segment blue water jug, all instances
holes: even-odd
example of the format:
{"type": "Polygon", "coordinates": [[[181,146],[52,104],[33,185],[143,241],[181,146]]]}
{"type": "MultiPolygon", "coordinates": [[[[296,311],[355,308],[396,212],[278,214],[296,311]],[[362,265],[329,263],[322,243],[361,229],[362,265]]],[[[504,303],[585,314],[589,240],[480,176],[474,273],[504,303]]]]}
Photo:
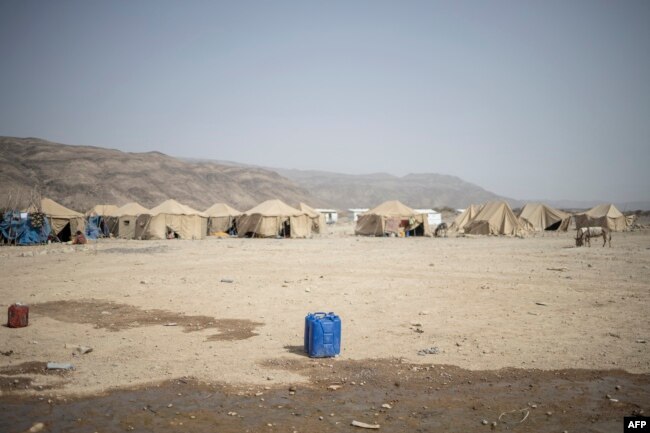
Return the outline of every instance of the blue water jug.
{"type": "Polygon", "coordinates": [[[310,357],[330,357],[337,356],[340,352],[341,330],[341,320],[336,314],[332,313],[317,312],[306,316],[305,323],[305,350],[310,357]]]}

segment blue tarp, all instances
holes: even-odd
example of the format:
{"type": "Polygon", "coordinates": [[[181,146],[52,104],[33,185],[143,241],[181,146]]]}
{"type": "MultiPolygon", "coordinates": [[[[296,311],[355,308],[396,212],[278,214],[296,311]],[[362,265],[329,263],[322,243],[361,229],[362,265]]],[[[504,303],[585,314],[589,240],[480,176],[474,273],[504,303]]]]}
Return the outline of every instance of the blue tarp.
{"type": "Polygon", "coordinates": [[[3,216],[2,221],[0,221],[0,232],[4,238],[19,245],[33,245],[47,242],[51,230],[49,223],[46,218],[42,218],[42,226],[33,228],[30,214],[22,214],[23,218],[21,216],[21,212],[17,211],[8,211],[3,216]]]}
{"type": "Polygon", "coordinates": [[[92,239],[94,240],[101,237],[109,237],[109,232],[108,227],[104,221],[102,216],[88,216],[87,219],[85,234],[87,239],[92,239]]]}
{"type": "Polygon", "coordinates": [[[101,236],[100,224],[101,224],[101,216],[91,216],[87,218],[87,222],[85,230],[85,235],[87,239],[91,239],[95,240],[101,236]]]}

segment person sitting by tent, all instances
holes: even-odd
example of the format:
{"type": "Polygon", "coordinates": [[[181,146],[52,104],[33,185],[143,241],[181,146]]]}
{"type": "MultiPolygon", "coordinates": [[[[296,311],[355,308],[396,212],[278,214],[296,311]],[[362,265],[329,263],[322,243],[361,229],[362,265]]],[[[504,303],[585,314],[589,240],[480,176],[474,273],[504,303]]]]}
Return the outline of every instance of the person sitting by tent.
{"type": "Polygon", "coordinates": [[[82,232],[78,230],[72,240],[72,244],[86,244],[87,242],[87,240],[85,236],[82,232]]]}

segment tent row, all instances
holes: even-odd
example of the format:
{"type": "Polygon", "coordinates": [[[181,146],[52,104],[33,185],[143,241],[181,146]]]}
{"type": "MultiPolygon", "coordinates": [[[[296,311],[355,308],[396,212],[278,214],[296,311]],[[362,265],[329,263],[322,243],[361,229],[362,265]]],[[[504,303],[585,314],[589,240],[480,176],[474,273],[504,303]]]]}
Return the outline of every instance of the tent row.
{"type": "Polygon", "coordinates": [[[526,232],[557,231],[567,231],[573,219],[576,230],[583,227],[606,227],[613,231],[623,231],[633,223],[633,217],[626,217],[612,204],[603,204],[581,213],[571,214],[540,203],[527,203],[516,216],[507,203],[502,201],[495,201],[479,205],[471,205],[460,214],[450,226],[450,230],[467,234],[496,235],[520,235],[526,232]]]}
{"type": "Polygon", "coordinates": [[[218,203],[202,212],[173,200],[168,200],[149,210],[135,202],[119,207],[111,205],[97,205],[85,214],[69,209],[45,197],[40,203],[22,211],[7,212],[0,222],[0,233],[6,239],[10,239],[22,244],[42,243],[51,240],[66,242],[78,231],[93,239],[110,236],[125,239],[202,239],[211,234],[234,235],[241,237],[281,237],[304,238],[320,232],[325,226],[325,217],[306,204],[300,203],[298,208],[291,207],[279,200],[268,200],[245,212],[241,212],[224,203],[218,203]]]}
{"type": "MultiPolygon", "coordinates": [[[[226,235],[244,237],[280,237],[303,238],[322,231],[326,224],[324,216],[302,202],[296,209],[278,200],[268,200],[243,213],[224,203],[218,203],[202,212],[170,199],[149,210],[137,203],[130,203],[120,207],[109,205],[97,205],[84,215],[44,197],[39,204],[22,211],[9,211],[0,218],[0,235],[4,238],[23,244],[42,243],[48,240],[69,241],[77,231],[84,232],[88,238],[106,237],[110,236],[125,239],[201,239],[208,235],[226,235]]],[[[454,221],[448,229],[461,233],[488,235],[517,235],[532,231],[567,230],[573,219],[575,227],[600,226],[616,231],[624,230],[632,224],[634,217],[626,217],[612,204],[597,206],[587,211],[572,215],[543,204],[528,203],[517,216],[505,201],[468,206],[454,221]]],[[[369,236],[432,236],[432,230],[426,214],[393,200],[361,213],[356,221],[355,234],[369,236]]]]}

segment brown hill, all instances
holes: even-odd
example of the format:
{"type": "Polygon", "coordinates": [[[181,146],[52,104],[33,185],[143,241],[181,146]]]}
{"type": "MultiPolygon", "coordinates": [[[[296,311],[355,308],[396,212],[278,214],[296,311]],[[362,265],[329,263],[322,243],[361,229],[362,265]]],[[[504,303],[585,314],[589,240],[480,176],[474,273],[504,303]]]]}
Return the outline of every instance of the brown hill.
{"type": "Polygon", "coordinates": [[[473,203],[481,203],[491,200],[506,200],[514,207],[521,206],[521,201],[501,197],[478,186],[454,176],[429,173],[421,174],[411,174],[401,177],[383,173],[360,175],[341,174],[318,171],[310,171],[277,169],[278,173],[296,182],[308,191],[318,205],[331,205],[339,209],[362,207],[371,208],[389,199],[397,199],[414,208],[440,208],[444,207],[463,208],[473,203]]]}
{"type": "Polygon", "coordinates": [[[203,210],[216,202],[224,201],[240,209],[247,209],[267,199],[278,198],[293,205],[301,201],[310,202],[309,194],[294,182],[270,170],[252,167],[230,166],[212,162],[190,162],[174,158],[158,152],[140,153],[126,153],[121,151],[87,146],[73,146],[54,143],[34,138],[0,137],[0,205],[20,206],[25,204],[34,190],[73,209],[83,211],[99,203],[122,205],[131,201],[137,201],[147,207],[152,207],[167,199],[172,198],[198,209],[203,210]]]}

